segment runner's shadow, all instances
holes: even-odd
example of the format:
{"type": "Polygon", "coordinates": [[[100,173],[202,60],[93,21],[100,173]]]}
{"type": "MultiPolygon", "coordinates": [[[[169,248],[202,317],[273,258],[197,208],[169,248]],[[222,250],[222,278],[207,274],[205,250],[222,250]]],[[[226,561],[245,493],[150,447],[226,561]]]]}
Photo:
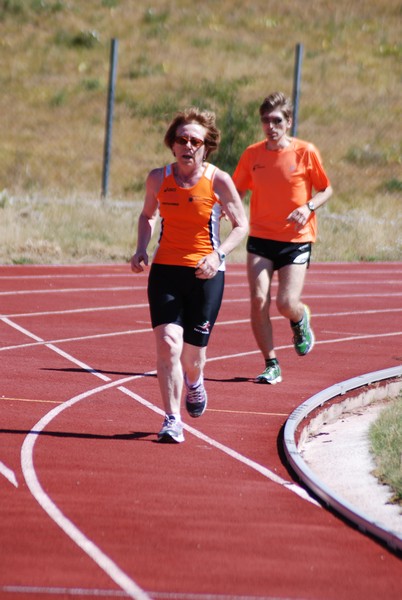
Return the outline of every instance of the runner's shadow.
{"type": "MultiPolygon", "coordinates": [[[[48,371],[65,372],[89,374],[95,374],[97,373],[109,375],[141,377],[156,378],[158,374],[154,373],[134,372],[127,372],[111,371],[100,369],[85,369],[77,367],[59,368],[55,368],[47,367],[40,370],[48,371]]],[[[236,377],[224,379],[225,378],[219,378],[205,377],[205,381],[223,382],[230,383],[237,383],[254,382],[254,378],[240,377],[236,377]]]]}
{"type": "Polygon", "coordinates": [[[92,369],[74,368],[73,367],[67,368],[57,368],[45,367],[40,370],[49,371],[64,372],[69,373],[69,372],[73,373],[94,374],[98,373],[101,374],[122,376],[154,377],[156,377],[156,373],[132,372],[128,372],[110,371],[101,369],[97,369],[93,368],[92,369]]]}
{"type": "Polygon", "coordinates": [[[223,378],[219,378],[205,377],[205,381],[223,382],[228,383],[238,383],[253,382],[254,380],[253,378],[241,377],[236,377],[224,379],[223,378]]]}
{"type": "Polygon", "coordinates": [[[153,441],[151,440],[145,440],[150,436],[156,436],[156,432],[143,432],[139,431],[135,432],[108,435],[84,433],[70,432],[48,431],[22,430],[4,429],[0,429],[0,434],[10,434],[23,435],[25,436],[29,434],[40,436],[44,436],[64,438],[103,440],[118,440],[127,441],[136,440],[153,441]]]}

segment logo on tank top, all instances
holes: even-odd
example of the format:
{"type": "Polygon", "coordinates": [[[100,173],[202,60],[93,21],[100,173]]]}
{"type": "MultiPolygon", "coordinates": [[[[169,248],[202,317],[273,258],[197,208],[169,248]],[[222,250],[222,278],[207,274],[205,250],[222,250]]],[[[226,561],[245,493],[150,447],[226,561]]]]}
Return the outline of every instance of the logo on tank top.
{"type": "Polygon", "coordinates": [[[265,169],[265,165],[263,165],[256,163],[258,164],[253,165],[252,170],[254,171],[258,169],[265,169]]]}
{"type": "Polygon", "coordinates": [[[177,188],[173,187],[167,187],[162,191],[167,192],[173,192],[173,193],[177,191],[177,188]]]}
{"type": "Polygon", "coordinates": [[[195,195],[191,196],[188,199],[189,202],[201,202],[205,200],[205,198],[201,196],[193,196],[195,195]]]}

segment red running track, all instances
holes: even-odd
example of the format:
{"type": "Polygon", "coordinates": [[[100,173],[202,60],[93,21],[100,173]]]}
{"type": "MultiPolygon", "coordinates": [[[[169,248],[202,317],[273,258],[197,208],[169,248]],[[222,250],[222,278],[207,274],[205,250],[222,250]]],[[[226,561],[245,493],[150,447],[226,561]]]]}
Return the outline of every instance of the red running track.
{"type": "Polygon", "coordinates": [[[303,298],[311,306],[317,342],[312,354],[299,358],[292,349],[289,323],[275,316],[276,343],[285,381],[277,386],[260,386],[252,382],[264,365],[250,331],[248,292],[244,265],[229,265],[223,306],[210,343],[206,377],[210,408],[200,420],[186,418],[186,443],[179,445],[155,444],[162,417],[146,296],[146,275],[134,276],[126,265],[0,267],[0,319],[1,401],[0,460],[1,525],[0,599],[119,598],[197,600],[356,600],[400,597],[402,574],[400,557],[319,505],[299,485],[286,465],[281,446],[282,429],[289,413],[313,394],[345,379],[402,363],[402,263],[322,264],[311,265],[303,298]]]}

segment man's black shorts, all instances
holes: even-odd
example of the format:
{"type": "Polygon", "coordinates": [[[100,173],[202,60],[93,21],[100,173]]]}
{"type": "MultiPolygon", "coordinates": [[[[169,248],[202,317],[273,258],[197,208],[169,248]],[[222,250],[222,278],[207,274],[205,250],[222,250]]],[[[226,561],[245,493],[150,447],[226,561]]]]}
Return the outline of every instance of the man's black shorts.
{"type": "Polygon", "coordinates": [[[195,268],[178,266],[155,264],[151,266],[148,282],[148,297],[153,328],[162,324],[175,323],[183,327],[183,338],[185,342],[200,347],[207,346],[211,332],[219,312],[222,300],[224,287],[224,272],[220,271],[211,279],[200,279],[195,276],[195,268]]]}
{"type": "Polygon", "coordinates": [[[269,259],[273,264],[274,270],[278,270],[284,266],[292,264],[307,264],[309,267],[312,248],[312,243],[310,242],[299,244],[300,243],[285,242],[272,240],[249,236],[247,243],[247,252],[269,259]]]}

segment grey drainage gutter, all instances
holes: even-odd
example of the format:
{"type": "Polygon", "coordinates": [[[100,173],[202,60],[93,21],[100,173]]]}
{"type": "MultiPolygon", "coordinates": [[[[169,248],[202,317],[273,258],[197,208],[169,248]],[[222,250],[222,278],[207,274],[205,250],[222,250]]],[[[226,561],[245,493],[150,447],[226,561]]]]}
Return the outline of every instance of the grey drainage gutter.
{"type": "MultiPolygon", "coordinates": [[[[293,411],[286,422],[284,430],[284,448],[286,456],[291,466],[303,483],[328,505],[358,526],[362,532],[371,534],[385,542],[393,550],[402,551],[402,537],[395,532],[386,528],[380,523],[373,522],[369,517],[339,496],[317,477],[304,461],[299,453],[296,442],[296,431],[301,422],[316,409],[323,406],[327,402],[352,390],[378,382],[402,376],[402,364],[401,366],[373,372],[349,379],[325,389],[310,398],[293,411]]],[[[399,390],[402,386],[402,382],[399,382],[399,390]]]]}

